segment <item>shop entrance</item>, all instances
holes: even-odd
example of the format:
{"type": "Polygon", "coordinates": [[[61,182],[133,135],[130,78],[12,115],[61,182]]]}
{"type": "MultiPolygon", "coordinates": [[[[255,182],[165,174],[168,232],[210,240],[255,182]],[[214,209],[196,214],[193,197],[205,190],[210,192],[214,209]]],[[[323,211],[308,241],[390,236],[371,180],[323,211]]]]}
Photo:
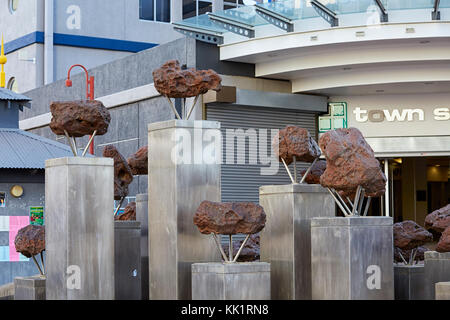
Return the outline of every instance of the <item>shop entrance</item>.
{"type": "Polygon", "coordinates": [[[389,166],[389,171],[390,215],[394,217],[394,222],[398,222],[408,220],[412,220],[423,226],[427,214],[450,203],[450,186],[449,181],[450,173],[449,169],[450,157],[403,157],[388,160],[389,166]]]}

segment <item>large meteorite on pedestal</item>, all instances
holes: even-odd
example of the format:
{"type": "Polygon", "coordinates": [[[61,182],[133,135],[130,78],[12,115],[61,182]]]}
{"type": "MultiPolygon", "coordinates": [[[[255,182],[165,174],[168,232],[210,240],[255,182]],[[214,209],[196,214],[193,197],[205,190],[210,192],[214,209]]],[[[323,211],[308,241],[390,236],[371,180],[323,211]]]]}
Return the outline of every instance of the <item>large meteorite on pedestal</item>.
{"type": "Polygon", "coordinates": [[[133,175],[129,166],[125,159],[116,148],[112,145],[106,145],[103,150],[103,157],[113,158],[114,162],[114,200],[120,200],[124,198],[128,195],[128,185],[133,181],[133,175]]]}
{"type": "Polygon", "coordinates": [[[442,252],[440,253],[446,252],[450,252],[450,226],[446,228],[442,234],[440,239],[437,245],[436,250],[438,252],[442,252]]]}
{"type": "Polygon", "coordinates": [[[28,258],[32,258],[36,265],[41,275],[45,274],[44,273],[44,266],[42,253],[45,249],[45,227],[38,225],[29,225],[19,230],[15,238],[14,244],[17,252],[19,252],[28,258]],[[37,262],[34,256],[40,254],[41,256],[42,270],[37,262]]]}
{"type": "Polygon", "coordinates": [[[123,213],[114,217],[115,220],[118,221],[136,221],[136,202],[130,202],[125,208],[123,213]]]}
{"type": "Polygon", "coordinates": [[[419,247],[423,246],[424,244],[433,240],[432,234],[422,227],[413,221],[407,220],[408,221],[399,222],[394,224],[393,226],[394,246],[397,248],[394,251],[394,260],[396,260],[395,255],[399,256],[402,262],[406,264],[411,265],[417,260],[423,260],[423,253],[419,251],[419,247]],[[422,256],[422,259],[419,258],[422,256]]]}
{"type": "Polygon", "coordinates": [[[137,152],[129,157],[127,161],[129,166],[131,169],[133,175],[147,175],[148,173],[148,146],[145,146],[140,148],[137,152]]]}
{"type": "Polygon", "coordinates": [[[442,233],[446,228],[450,226],[450,204],[448,204],[444,207],[434,211],[426,216],[425,223],[425,228],[430,229],[438,233],[442,233]]]}

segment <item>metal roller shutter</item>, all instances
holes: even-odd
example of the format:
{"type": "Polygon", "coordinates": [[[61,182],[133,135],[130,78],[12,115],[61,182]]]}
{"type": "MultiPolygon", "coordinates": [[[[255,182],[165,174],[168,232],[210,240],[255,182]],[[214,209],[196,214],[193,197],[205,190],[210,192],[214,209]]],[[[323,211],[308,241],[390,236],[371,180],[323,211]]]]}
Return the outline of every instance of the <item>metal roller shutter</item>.
{"type": "MultiPolygon", "coordinates": [[[[226,155],[226,138],[225,134],[227,129],[243,129],[244,131],[251,128],[258,129],[268,129],[267,150],[272,151],[271,144],[270,129],[281,129],[288,125],[295,125],[307,129],[314,138],[317,139],[316,114],[288,109],[263,108],[226,105],[208,105],[206,109],[207,120],[220,121],[223,140],[223,162],[221,170],[221,197],[223,202],[246,201],[259,203],[259,187],[263,185],[279,185],[292,183],[282,163],[279,164],[279,169],[277,175],[260,175],[260,169],[264,166],[259,164],[255,165],[250,165],[247,157],[244,165],[232,164],[225,163],[226,155]]],[[[300,162],[296,164],[298,172],[302,169],[306,168],[308,164],[300,162]]],[[[233,240],[238,241],[244,239],[245,235],[236,235],[233,240]]],[[[228,237],[223,236],[221,240],[223,245],[228,245],[228,237]]],[[[246,151],[248,154],[248,138],[246,141],[246,151]]],[[[235,157],[236,153],[237,144],[235,139],[235,157]]],[[[291,164],[290,169],[293,173],[293,165],[291,164]]]]}

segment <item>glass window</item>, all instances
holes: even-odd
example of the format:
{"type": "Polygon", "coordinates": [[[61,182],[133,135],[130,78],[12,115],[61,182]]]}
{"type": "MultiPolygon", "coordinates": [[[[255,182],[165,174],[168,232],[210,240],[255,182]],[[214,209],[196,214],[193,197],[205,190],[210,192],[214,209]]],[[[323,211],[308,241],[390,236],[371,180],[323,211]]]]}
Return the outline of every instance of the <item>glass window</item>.
{"type": "Polygon", "coordinates": [[[212,1],[210,0],[183,0],[183,19],[189,18],[192,17],[199,15],[205,14],[208,12],[212,12],[212,1]]]}
{"type": "Polygon", "coordinates": [[[170,22],[170,0],[139,0],[139,15],[140,19],[153,21],[170,22]]]}

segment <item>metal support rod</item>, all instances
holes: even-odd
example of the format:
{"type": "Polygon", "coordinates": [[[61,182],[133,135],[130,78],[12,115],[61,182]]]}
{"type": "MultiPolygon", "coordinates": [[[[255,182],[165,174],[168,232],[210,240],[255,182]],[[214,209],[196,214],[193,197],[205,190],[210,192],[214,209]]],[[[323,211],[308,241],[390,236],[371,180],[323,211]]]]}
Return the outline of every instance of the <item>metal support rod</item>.
{"type": "Polygon", "coordinates": [[[358,186],[355,197],[355,199],[353,207],[351,214],[353,216],[355,215],[358,207],[361,193],[361,186],[358,186]]]}
{"type": "Polygon", "coordinates": [[[97,132],[97,130],[95,130],[91,136],[88,142],[88,143],[83,151],[82,156],[83,157],[84,157],[89,148],[89,147],[91,144],[97,132]]]}
{"type": "MultiPolygon", "coordinates": [[[[341,196],[338,191],[337,191],[333,189],[332,188],[332,192],[334,192],[334,193],[341,202],[347,211],[348,214],[351,215],[352,210],[350,210],[341,196]]],[[[352,207],[353,209],[353,206],[352,207]]]]}
{"type": "Polygon", "coordinates": [[[357,209],[357,215],[360,216],[361,216],[362,208],[365,197],[365,190],[364,188],[360,188],[362,189],[361,192],[359,203],[359,205],[357,209]]]}
{"type": "Polygon", "coordinates": [[[398,252],[401,258],[405,264],[406,265],[408,265],[408,263],[401,253],[400,251],[398,252]]]}
{"type": "Polygon", "coordinates": [[[414,250],[413,248],[410,254],[411,255],[410,264],[413,264],[414,261],[416,256],[417,251],[418,251],[416,247],[414,250]]]}
{"type": "Polygon", "coordinates": [[[39,271],[40,275],[44,275],[43,270],[42,272],[41,268],[36,260],[34,256],[32,256],[32,258],[37,267],[39,271]]]}
{"type": "Polygon", "coordinates": [[[233,249],[232,240],[232,236],[230,233],[229,238],[229,261],[232,262],[233,260],[233,249]]]}
{"type": "Polygon", "coordinates": [[[181,115],[182,119],[186,119],[186,98],[183,98],[182,101],[182,106],[181,115]]]}
{"type": "Polygon", "coordinates": [[[45,266],[43,256],[43,252],[41,252],[40,255],[42,267],[43,272],[45,275],[45,266]]]}
{"type": "Polygon", "coordinates": [[[296,160],[296,156],[294,156],[293,158],[293,162],[294,176],[294,180],[296,184],[298,180],[297,177],[297,171],[296,160]]]}
{"type": "Polygon", "coordinates": [[[388,14],[386,9],[384,5],[381,0],[374,0],[379,9],[380,9],[382,16],[381,22],[388,22],[388,14]]]}
{"type": "Polygon", "coordinates": [[[168,100],[170,105],[172,109],[172,110],[177,118],[177,119],[181,120],[181,118],[172,101],[168,96],[166,96],[167,100],[168,100]]]}
{"type": "Polygon", "coordinates": [[[76,156],[78,156],[78,150],[76,141],[75,137],[71,137],[71,138],[73,142],[74,147],[76,156]]]}
{"type": "Polygon", "coordinates": [[[187,115],[186,120],[189,120],[191,114],[194,109],[199,97],[199,95],[197,95],[194,100],[193,104],[190,109],[187,115]]]}
{"type": "Polygon", "coordinates": [[[353,204],[351,200],[347,195],[346,198],[351,208],[353,208],[353,204]]]}
{"type": "Polygon", "coordinates": [[[300,182],[300,183],[304,183],[305,180],[307,176],[316,162],[319,158],[316,158],[312,163],[303,176],[300,182]]]}
{"type": "Polygon", "coordinates": [[[69,145],[75,157],[76,155],[77,157],[77,154],[72,144],[72,140],[71,140],[69,135],[67,131],[65,130],[64,129],[65,135],[66,137],[69,145]]]}
{"type": "Polygon", "coordinates": [[[440,20],[440,13],[439,8],[440,4],[440,0],[434,0],[434,2],[432,14],[432,20],[440,20]]]}
{"type": "Polygon", "coordinates": [[[348,217],[349,216],[342,205],[341,204],[339,200],[338,200],[330,189],[331,188],[327,188],[329,192],[332,196],[336,203],[344,214],[344,216],[348,217]]]}
{"type": "Polygon", "coordinates": [[[235,263],[237,260],[240,254],[244,247],[250,236],[250,234],[248,234],[241,245],[239,249],[232,262],[235,263]]]}
{"type": "Polygon", "coordinates": [[[284,165],[291,180],[292,184],[295,184],[296,183],[292,176],[290,171],[284,159],[282,157],[281,159],[284,165]]]}
{"type": "Polygon", "coordinates": [[[120,208],[122,204],[125,199],[125,197],[122,197],[119,204],[114,213],[114,215],[115,217],[120,208]]]}
{"type": "Polygon", "coordinates": [[[218,239],[217,240],[217,235],[214,233],[212,233],[213,237],[218,248],[225,262],[229,262],[229,261],[218,239]]]}
{"type": "Polygon", "coordinates": [[[390,196],[389,192],[390,188],[390,183],[389,178],[390,180],[389,173],[389,161],[390,160],[386,159],[384,161],[384,171],[386,179],[386,191],[384,196],[385,202],[385,216],[388,217],[390,216],[390,196]]]}
{"type": "Polygon", "coordinates": [[[370,195],[367,200],[364,212],[364,214],[362,215],[367,216],[368,210],[370,206],[371,199],[370,195]]]}

